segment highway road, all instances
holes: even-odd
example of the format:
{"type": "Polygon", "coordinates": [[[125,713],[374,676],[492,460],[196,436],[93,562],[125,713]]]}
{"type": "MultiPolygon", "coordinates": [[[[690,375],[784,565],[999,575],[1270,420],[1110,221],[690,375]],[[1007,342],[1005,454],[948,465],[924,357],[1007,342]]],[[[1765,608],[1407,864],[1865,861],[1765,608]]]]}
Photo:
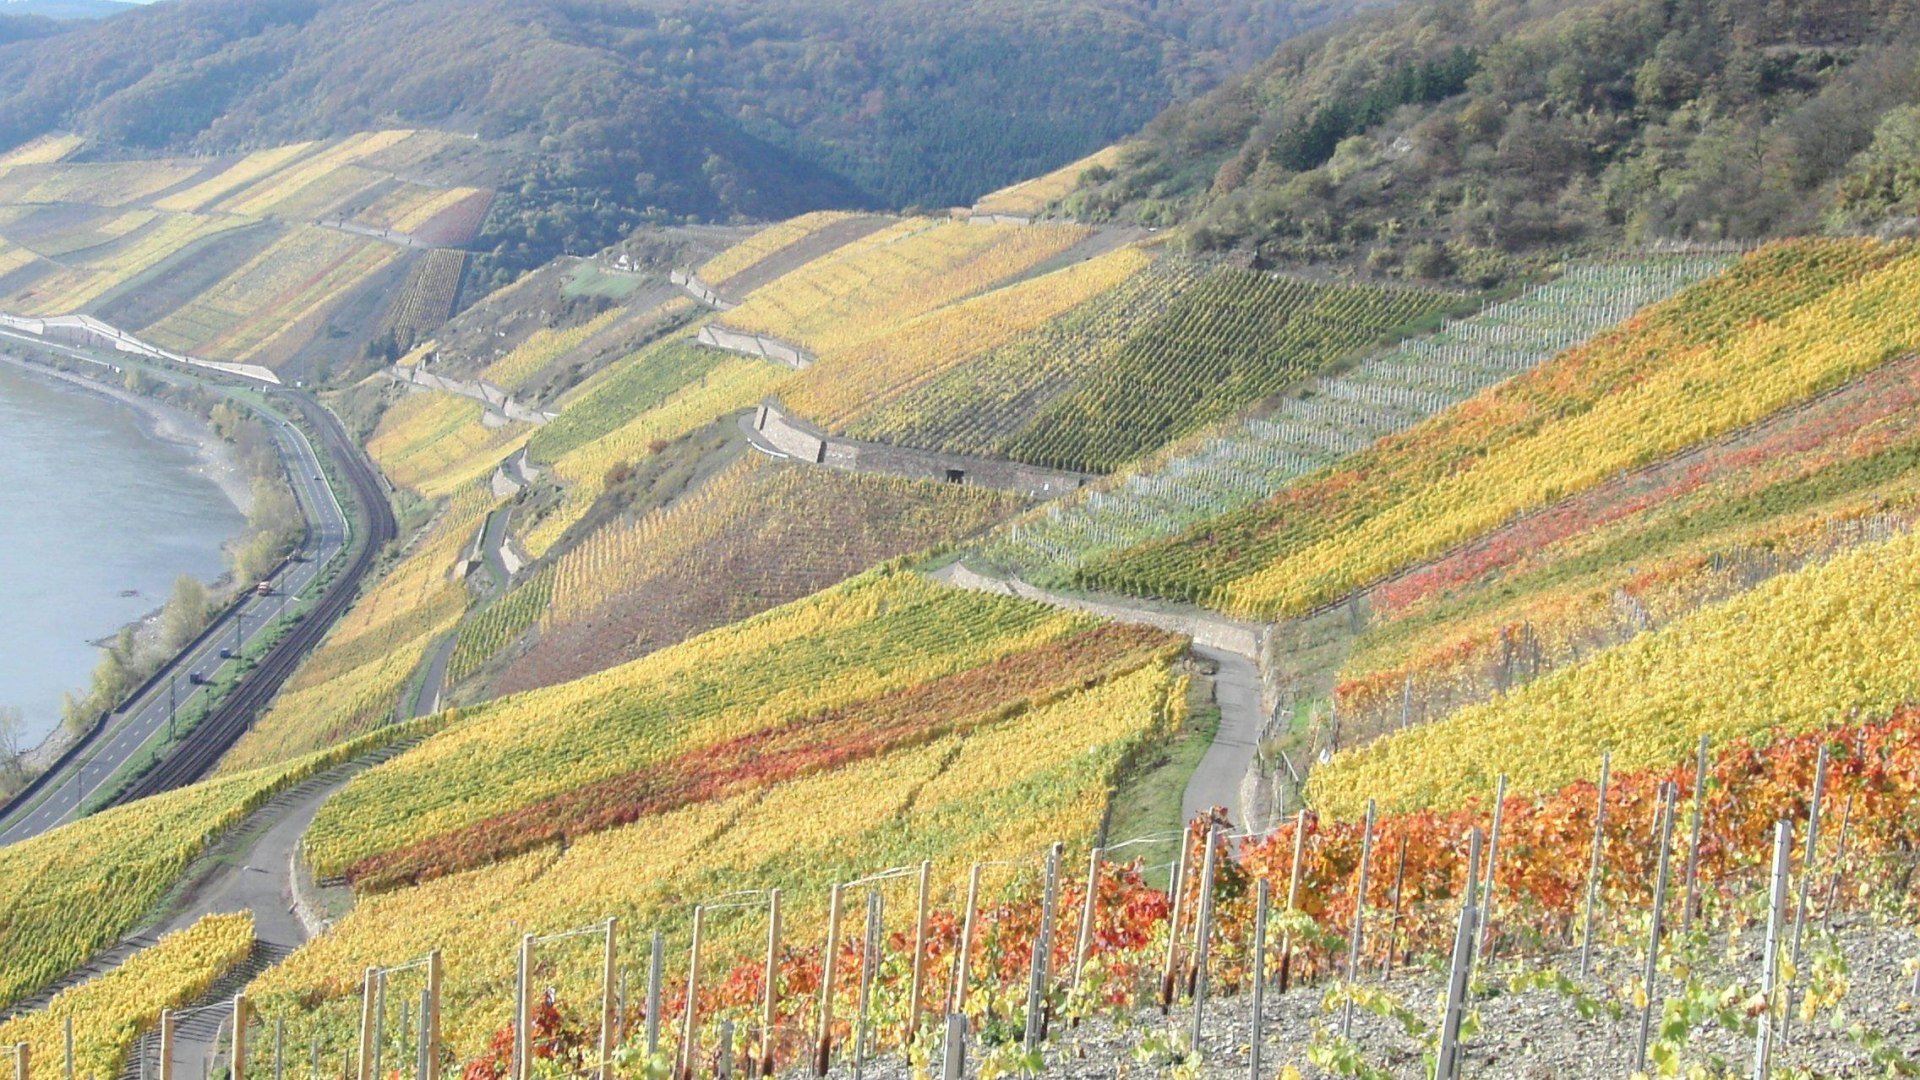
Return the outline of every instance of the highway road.
{"type": "Polygon", "coordinates": [[[167,731],[170,716],[201,700],[206,688],[192,684],[190,676],[196,672],[211,680],[232,662],[221,657],[223,648],[238,653],[265,636],[280,614],[307,598],[317,576],[349,541],[350,526],[341,504],[326,480],[315,450],[305,433],[289,421],[263,413],[270,421],[298,501],[308,523],[306,541],[274,577],[270,596],[249,596],[237,610],[228,612],[137,699],[126,703],[109,718],[108,723],[60,777],[50,779],[45,788],[0,824],[0,845],[32,837],[73,819],[78,809],[113,789],[115,776],[127,762],[140,760],[156,736],[167,731]]]}

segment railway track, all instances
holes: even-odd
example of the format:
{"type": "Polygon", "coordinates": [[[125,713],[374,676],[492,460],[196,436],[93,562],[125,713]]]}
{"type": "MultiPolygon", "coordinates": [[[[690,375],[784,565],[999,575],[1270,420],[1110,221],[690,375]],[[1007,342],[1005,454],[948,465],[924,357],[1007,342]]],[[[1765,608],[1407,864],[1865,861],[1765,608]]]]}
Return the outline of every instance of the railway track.
{"type": "Polygon", "coordinates": [[[351,487],[362,514],[363,535],[352,551],[347,564],[312,610],[244,679],[214,712],[197,725],[178,748],[123,791],[113,801],[114,806],[181,787],[203,778],[236,742],[357,596],[360,584],[373,569],[382,549],[397,535],[397,528],[378,478],[333,415],[304,393],[287,392],[275,395],[297,404],[319,436],[321,443],[351,487]]]}

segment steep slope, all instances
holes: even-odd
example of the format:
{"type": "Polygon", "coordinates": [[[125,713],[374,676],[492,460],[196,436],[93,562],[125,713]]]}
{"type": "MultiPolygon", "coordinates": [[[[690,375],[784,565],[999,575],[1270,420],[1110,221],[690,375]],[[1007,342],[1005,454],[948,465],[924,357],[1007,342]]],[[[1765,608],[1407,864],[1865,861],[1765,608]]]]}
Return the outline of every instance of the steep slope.
{"type": "Polygon", "coordinates": [[[1757,239],[1834,221],[1871,223],[1914,215],[1918,33],[1912,0],[1794,3],[1622,0],[1443,0],[1409,5],[1285,44],[1259,68],[1155,120],[1117,159],[1057,203],[1072,215],[1158,224],[1190,222],[1189,238],[1200,248],[1248,246],[1270,259],[1335,262],[1421,277],[1493,282],[1543,264],[1566,250],[1660,238],[1757,239]]]}

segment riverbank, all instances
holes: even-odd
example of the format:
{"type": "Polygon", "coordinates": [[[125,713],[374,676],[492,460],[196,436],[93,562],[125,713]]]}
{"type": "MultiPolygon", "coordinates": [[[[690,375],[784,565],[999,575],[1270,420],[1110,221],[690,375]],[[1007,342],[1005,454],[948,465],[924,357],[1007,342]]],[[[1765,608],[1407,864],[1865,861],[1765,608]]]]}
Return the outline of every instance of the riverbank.
{"type": "Polygon", "coordinates": [[[254,498],[250,482],[230,446],[216,435],[204,420],[174,405],[138,394],[119,386],[25,358],[0,348],[0,362],[34,377],[50,379],[117,402],[133,410],[141,418],[142,430],[154,439],[192,448],[200,460],[199,473],[218,486],[222,493],[243,517],[250,515],[254,498]]]}
{"type": "MultiPolygon", "coordinates": [[[[140,437],[191,451],[193,463],[186,471],[213,484],[239,514],[242,522],[238,532],[220,539],[218,549],[222,554],[247,535],[244,523],[254,501],[246,470],[231,448],[197,415],[170,403],[146,397],[120,386],[0,350],[0,365],[21,373],[25,379],[65,391],[73,390],[132,412],[140,437]]],[[[153,606],[133,619],[109,627],[101,625],[90,644],[99,647],[114,640],[124,630],[131,630],[142,651],[152,647],[161,631],[160,621],[166,595],[141,593],[153,606]]],[[[22,756],[28,772],[37,774],[59,758],[77,737],[64,723],[55,723],[40,738],[36,745],[22,756]]],[[[223,572],[208,577],[211,588],[232,587],[229,574],[223,572]]],[[[75,685],[75,692],[85,692],[85,685],[75,685]]]]}

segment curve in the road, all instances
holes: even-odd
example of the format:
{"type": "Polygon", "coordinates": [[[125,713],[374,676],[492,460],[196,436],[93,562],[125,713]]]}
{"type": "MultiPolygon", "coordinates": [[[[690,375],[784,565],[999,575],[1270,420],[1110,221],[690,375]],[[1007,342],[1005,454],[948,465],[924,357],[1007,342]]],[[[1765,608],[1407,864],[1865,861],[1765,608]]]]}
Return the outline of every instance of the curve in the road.
{"type": "Polygon", "coordinates": [[[12,804],[21,808],[0,832],[0,843],[9,843],[37,835],[73,819],[88,800],[110,788],[122,767],[139,755],[170,722],[175,709],[187,706],[199,690],[187,675],[213,672],[227,662],[220,653],[259,639],[283,612],[290,599],[308,587],[348,540],[349,526],[342,508],[324,479],[317,452],[292,423],[268,416],[287,467],[289,481],[310,525],[298,559],[284,564],[271,580],[273,592],[266,596],[245,595],[97,727],[35,783],[44,794],[26,793],[12,804]],[[184,681],[186,695],[177,693],[184,681]]]}
{"type": "Polygon", "coordinates": [[[329,454],[349,483],[362,513],[364,533],[338,578],[310,612],[253,670],[212,715],[201,722],[182,745],[125,791],[117,802],[125,802],[189,784],[205,775],[241,736],[307,654],[353,602],[365,577],[374,569],[382,549],[398,535],[395,522],[375,472],[331,413],[307,396],[294,392],[283,395],[298,405],[321,436],[329,454]]]}

